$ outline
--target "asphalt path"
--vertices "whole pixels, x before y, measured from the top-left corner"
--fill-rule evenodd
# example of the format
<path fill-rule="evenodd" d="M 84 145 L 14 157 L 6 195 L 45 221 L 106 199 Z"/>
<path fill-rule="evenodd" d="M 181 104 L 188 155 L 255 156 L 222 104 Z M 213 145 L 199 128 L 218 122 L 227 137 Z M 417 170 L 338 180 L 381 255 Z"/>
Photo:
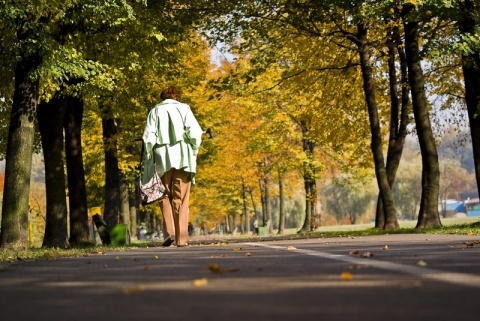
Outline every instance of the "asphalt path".
<path fill-rule="evenodd" d="M 100 252 L 83 257 L 36 261 L 0 262 L 0 321 L 19 320 L 214 320 L 230 321 L 243 320 L 405 320 L 432 320 L 441 321 L 478 320 L 480 313 L 480 236 L 407 234 L 359 237 L 312 238 L 279 240 L 257 239 L 242 241 L 216 242 L 193 245 L 186 247 L 155 247 L 125 251 Z"/>

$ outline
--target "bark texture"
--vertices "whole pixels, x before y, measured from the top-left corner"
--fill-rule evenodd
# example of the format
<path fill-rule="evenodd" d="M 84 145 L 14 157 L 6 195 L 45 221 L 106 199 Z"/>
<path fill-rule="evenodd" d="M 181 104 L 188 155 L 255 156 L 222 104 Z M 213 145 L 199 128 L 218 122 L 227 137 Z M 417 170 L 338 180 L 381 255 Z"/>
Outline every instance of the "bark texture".
<path fill-rule="evenodd" d="M 109 110 L 108 105 L 104 105 L 102 108 L 102 129 L 104 144 L 105 166 L 105 197 L 104 218 L 109 230 L 117 224 L 119 219 L 121 199 L 120 198 L 120 171 L 118 163 L 117 148 L 117 137 L 118 129 L 115 121 Z M 103 103 L 108 104 L 108 102 Z"/>
<path fill-rule="evenodd" d="M 407 61 L 409 81 L 411 92 L 413 110 L 422 159 L 422 185 L 421 202 L 418 217 L 417 227 L 437 227 L 441 225 L 438 208 L 439 190 L 439 167 L 438 156 L 434 137 L 429 117 L 428 105 L 424 85 L 424 78 L 421 63 L 419 44 L 419 30 L 420 24 L 415 15 L 415 7 L 412 5 L 405 5 L 403 13 L 405 36 L 405 49 Z"/>
<path fill-rule="evenodd" d="M 388 146 L 386 167 L 388 183 L 393 193 L 393 187 L 403 151 L 404 142 L 407 134 L 408 112 L 409 101 L 408 94 L 408 81 L 406 59 L 402 43 L 398 26 L 395 26 L 387 32 L 389 84 L 391 106 L 390 119 L 389 142 Z M 399 227 L 398 222 L 396 217 L 387 217 L 383 208 L 383 204 L 380 193 L 378 199 L 377 206 L 375 227 L 380 228 L 385 228 L 386 224 L 392 224 L 396 227 Z M 399 85 L 397 78 L 396 58 L 397 56 L 400 67 L 400 93 L 398 89 Z"/>
<path fill-rule="evenodd" d="M 19 248 L 28 247 L 29 243 L 28 229 L 29 195 L 34 135 L 35 131 L 34 124 L 38 100 L 39 85 L 38 78 L 33 77 L 31 73 L 38 68 L 41 62 L 41 58 L 38 52 L 33 52 L 17 62 L 15 69 L 15 87 L 8 136 L 5 170 L 5 177 L 3 198 L 0 243 L 0 247 Z M 31 30 L 20 29 L 17 33 L 17 39 L 21 42 L 31 37 Z"/>
<path fill-rule="evenodd" d="M 64 248 L 68 245 L 66 189 L 65 182 L 65 172 L 63 158 L 64 147 L 63 134 L 63 123 L 58 119 L 62 120 L 65 113 L 65 107 L 61 98 L 54 98 L 47 103 L 43 102 L 39 105 L 37 112 L 39 127 L 42 139 L 42 144 L 44 156 L 45 168 L 46 200 L 46 219 L 45 232 L 42 246 L 47 247 L 55 247 Z"/>
<path fill-rule="evenodd" d="M 383 149 L 380 125 L 378 114 L 371 62 L 370 55 L 370 50 L 368 42 L 367 30 L 362 22 L 357 25 L 357 36 L 355 40 L 359 51 L 365 97 L 368 110 L 371 133 L 371 147 L 374 161 L 376 178 L 386 219 L 383 228 L 388 229 L 393 229 L 397 227 L 396 218 L 396 210 L 394 204 L 392 191 L 388 180 L 383 153 Z"/>
<path fill-rule="evenodd" d="M 69 199 L 70 234 L 69 241 L 71 245 L 89 243 L 88 212 L 86 187 L 81 140 L 81 130 L 84 108 L 82 99 L 79 97 L 66 96 L 65 99 L 66 108 L 64 120 L 65 140 L 65 151 Z"/>
<path fill-rule="evenodd" d="M 303 176 L 305 192 L 305 217 L 303 225 L 299 231 L 300 232 L 306 232 L 314 230 L 313 221 L 313 216 L 315 212 L 315 208 L 317 193 L 316 187 L 315 168 L 313 164 L 313 158 L 315 147 L 315 143 L 308 138 L 308 129 L 307 122 L 303 121 L 299 121 L 302 131 L 303 141 L 303 145 L 302 147 L 307 159 L 303 165 Z"/>
<path fill-rule="evenodd" d="M 462 64 L 465 86 L 465 95 L 470 127 L 473 151 L 477 186 L 478 193 L 480 190 L 480 52 L 476 51 L 467 54 L 462 54 Z M 478 16 L 480 9 L 480 5 L 470 0 L 467 0 L 462 3 L 461 8 L 462 12 L 461 19 L 459 23 L 459 27 L 461 35 L 471 35 L 475 34 L 475 29 L 479 22 L 475 20 L 475 12 Z"/>

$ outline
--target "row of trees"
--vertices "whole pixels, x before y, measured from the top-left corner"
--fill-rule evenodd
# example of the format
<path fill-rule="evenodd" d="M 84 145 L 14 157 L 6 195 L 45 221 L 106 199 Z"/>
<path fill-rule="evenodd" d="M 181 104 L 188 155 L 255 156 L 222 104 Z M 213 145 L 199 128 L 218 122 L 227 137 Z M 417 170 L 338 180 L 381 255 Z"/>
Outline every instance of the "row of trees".
<path fill-rule="evenodd" d="M 431 118 L 432 97 L 437 97 L 442 103 L 441 108 L 456 108 L 467 105 L 478 186 L 480 182 L 478 121 L 479 93 L 479 7 L 472 1 L 306 1 L 245 1 L 241 3 L 231 2 L 233 7 L 230 15 L 212 22 L 211 28 L 217 31 L 215 39 L 227 42 L 239 57 L 237 71 L 244 81 L 239 87 L 241 91 L 257 92 L 257 103 L 268 105 L 293 120 L 302 136 L 305 158 L 302 171 L 307 202 L 306 221 L 301 230 L 310 230 L 312 226 L 310 219 L 316 203 L 315 182 L 326 163 L 319 157 L 349 153 L 359 162 L 367 158 L 357 146 L 369 138 L 379 193 L 376 226 L 387 229 L 398 227 L 397 214 L 392 190 L 409 126 L 412 122 L 419 139 L 422 162 L 422 195 L 419 208 L 418 227 L 441 226 L 438 209 L 440 168 Z M 369 132 L 365 130 L 364 119 L 369 119 Z M 382 143 L 388 134 L 388 144 Z M 367 116 L 362 109 L 366 105 Z"/>
<path fill-rule="evenodd" d="M 43 245 L 60 247 L 87 242 L 88 207 L 101 207 L 109 227 L 122 221 L 135 227 L 137 208 L 134 185 L 140 149 L 132 140 L 141 136 L 147 111 L 157 102 L 161 87 L 173 82 L 184 90 L 185 101 L 191 105 L 203 126 L 215 128 L 216 139 L 204 143 L 199 159 L 198 185 L 192 196 L 191 215 L 201 221 L 227 221 L 233 228 L 239 222 L 243 232 L 249 232 L 251 212 L 271 229 L 271 190 L 274 181 L 278 189 L 279 201 L 280 233 L 285 219 L 285 199 L 303 188 L 305 195 L 305 215 L 300 231 L 315 229 L 318 198 L 317 180 L 330 178 L 342 173 L 356 181 L 368 181 L 373 167 L 379 190 L 376 227 L 389 229 L 398 227 L 397 214 L 392 190 L 409 126 L 413 124 L 419 139 L 422 158 L 422 194 L 418 217 L 418 227 L 441 225 L 438 210 L 440 168 L 430 116 L 432 102 L 426 97 L 441 97 L 443 108 L 458 108 L 467 104 L 478 185 L 480 172 L 480 143 L 478 110 L 480 83 L 479 7 L 471 0 L 445 1 L 438 0 L 410 1 L 377 0 L 361 1 L 266 0 L 246 1 L 149 1 L 131 0 L 83 1 L 9 0 L 0 5 L 1 56 L 0 107 L 11 119 L 1 119 L 0 128 L 5 134 L 0 141 L 6 160 L 0 246 L 25 246 L 29 183 L 32 153 L 42 147 L 45 161 L 46 193 L 46 225 Z M 224 43 L 237 58 L 233 62 L 223 60 L 219 66 L 211 66 L 206 37 L 213 44 Z"/>
<path fill-rule="evenodd" d="M 139 146 L 132 146 L 131 139 L 141 137 L 147 111 L 157 102 L 161 88 L 172 81 L 193 95 L 196 88 L 200 88 L 208 70 L 208 51 L 205 43 L 195 31 L 198 24 L 208 13 L 213 3 L 202 1 L 194 3 L 199 9 L 192 9 L 187 1 L 158 1 L 150 2 L 133 0 L 81 1 L 31 1 L 13 0 L 0 3 L 1 57 L 2 76 L 0 87 L 2 102 L 2 150 L 6 161 L 0 246 L 27 246 L 27 215 L 29 208 L 29 190 L 32 153 L 41 145 L 45 161 L 46 201 L 46 225 L 43 245 L 60 247 L 88 242 L 88 207 L 102 206 L 106 222 L 112 227 L 121 219 L 128 224 L 136 205 L 130 201 L 134 171 L 140 152 Z"/>

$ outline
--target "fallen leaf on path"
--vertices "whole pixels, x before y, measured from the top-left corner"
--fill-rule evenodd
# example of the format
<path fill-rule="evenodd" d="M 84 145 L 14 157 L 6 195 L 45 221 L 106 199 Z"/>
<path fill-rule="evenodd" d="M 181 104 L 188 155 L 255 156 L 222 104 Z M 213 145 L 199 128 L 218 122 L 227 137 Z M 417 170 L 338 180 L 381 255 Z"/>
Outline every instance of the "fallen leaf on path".
<path fill-rule="evenodd" d="M 251 256 L 251 254 L 252 253 L 248 252 L 244 255 L 247 256 Z"/>
<path fill-rule="evenodd" d="M 355 256 L 360 256 L 365 258 L 369 258 L 373 256 L 373 253 L 372 253 L 368 251 L 366 251 L 362 253 L 358 250 L 353 250 L 349 252 L 350 255 Z"/>
<path fill-rule="evenodd" d="M 366 251 L 368 252 L 364 252 L 361 256 L 365 258 L 369 258 L 373 256 L 373 253 Z"/>
<path fill-rule="evenodd" d="M 349 272 L 342 272 L 341 277 L 340 275 L 341 279 L 349 281 L 353 279 L 353 275 Z"/>
<path fill-rule="evenodd" d="M 427 263 L 425 261 L 421 260 L 417 262 L 417 266 L 422 267 L 428 266 L 427 265 Z"/>
<path fill-rule="evenodd" d="M 153 259 L 157 260 L 159 258 L 156 254 L 155 256 L 154 254 Z"/>
<path fill-rule="evenodd" d="M 149 265 L 145 265 L 144 270 L 146 271 L 150 271 L 151 270 L 151 266 Z"/>
<path fill-rule="evenodd" d="M 216 273 L 222 273 L 235 272 L 239 270 L 239 268 L 222 268 L 216 263 L 209 263 L 208 266 L 208 268 L 211 272 Z"/>
<path fill-rule="evenodd" d="M 235 250 L 237 252 L 242 250 L 242 248 L 240 247 L 236 248 L 234 248 L 234 252 Z"/>
<path fill-rule="evenodd" d="M 202 287 L 207 285 L 208 284 L 208 280 L 205 278 L 201 278 L 203 279 L 197 279 L 193 281 L 193 285 L 196 287 Z"/>
<path fill-rule="evenodd" d="M 292 246 L 288 246 L 287 249 L 288 250 L 296 250 L 297 248 Z"/>
<path fill-rule="evenodd" d="M 383 248 L 383 250 L 388 250 L 388 246 L 386 244 Z"/>
<path fill-rule="evenodd" d="M 478 241 L 466 242 L 463 243 L 468 247 L 466 248 L 474 247 L 476 245 L 480 244 L 480 241 L 476 240 Z"/>

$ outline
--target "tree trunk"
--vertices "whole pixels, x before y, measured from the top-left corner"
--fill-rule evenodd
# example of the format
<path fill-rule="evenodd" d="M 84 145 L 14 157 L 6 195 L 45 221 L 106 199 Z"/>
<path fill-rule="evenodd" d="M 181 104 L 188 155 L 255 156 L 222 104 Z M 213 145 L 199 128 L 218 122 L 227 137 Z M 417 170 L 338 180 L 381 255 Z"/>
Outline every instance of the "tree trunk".
<path fill-rule="evenodd" d="M 266 220 L 265 211 L 266 213 L 265 206 L 265 201 L 264 180 L 262 176 L 259 180 L 260 199 L 261 201 L 261 222 L 262 222 L 261 226 L 266 226 Z M 259 222 L 260 224 L 260 219 Z"/>
<path fill-rule="evenodd" d="M 263 167 L 263 176 L 260 180 L 259 184 L 261 193 L 262 211 L 262 226 L 270 233 L 272 232 L 271 221 L 271 209 L 269 191 L 269 174 L 267 169 L 268 161 L 265 157 Z"/>
<path fill-rule="evenodd" d="M 470 127 L 476 176 L 477 186 L 477 190 L 480 194 L 480 116 L 479 118 L 480 110 L 480 52 L 478 51 L 462 55 L 462 64 L 465 86 L 465 95 Z M 462 13 L 461 19 L 459 23 L 459 27 L 461 35 L 474 35 L 476 31 L 476 23 L 474 17 L 474 13 L 479 11 L 479 4 L 474 5 L 473 1 L 469 0 L 465 0 L 461 5 Z"/>
<path fill-rule="evenodd" d="M 259 214 L 258 212 L 256 203 L 253 192 L 253 188 L 249 188 L 249 191 L 251 200 L 254 213 L 255 217 L 255 219 L 257 220 L 257 224 L 260 220 Z"/>
<path fill-rule="evenodd" d="M 15 86 L 8 137 L 6 156 L 4 190 L 3 194 L 2 215 L 0 242 L 1 247 L 17 248 L 28 247 L 28 221 L 30 180 L 34 137 L 35 129 L 34 125 L 38 100 L 38 79 L 33 77 L 32 72 L 39 66 L 41 59 L 37 52 L 18 61 L 15 70 Z M 22 42 L 30 36 L 29 32 L 18 31 L 17 38 Z"/>
<path fill-rule="evenodd" d="M 128 228 L 130 225 L 130 215 L 129 194 L 129 190 L 127 181 L 124 174 L 121 172 L 119 172 L 120 178 L 119 182 L 120 182 L 119 186 L 120 194 L 120 214 L 122 223 L 126 224 Z"/>
<path fill-rule="evenodd" d="M 279 225 L 277 234 L 282 234 L 284 233 L 285 223 L 285 199 L 283 181 L 283 176 L 281 171 L 280 170 L 278 174 L 279 184 Z"/>
<path fill-rule="evenodd" d="M 389 219 L 384 223 L 384 229 L 396 229 L 396 211 L 393 200 L 393 194 L 388 181 L 387 173 L 384 161 L 382 141 L 380 125 L 377 108 L 376 98 L 373 80 L 373 75 L 370 56 L 370 50 L 367 38 L 367 30 L 363 23 L 358 23 L 357 28 L 358 32 L 357 37 L 357 42 L 359 54 L 363 81 L 363 85 L 369 117 L 371 133 L 371 146 L 375 167 L 375 172 L 382 201 L 383 209 L 385 212 L 385 217 Z"/>
<path fill-rule="evenodd" d="M 243 205 L 244 225 L 244 231 L 247 235 L 248 234 L 250 233 L 250 223 L 248 209 L 247 190 L 247 186 L 246 186 L 244 181 L 242 178 L 242 193 Z"/>
<path fill-rule="evenodd" d="M 232 221 L 231 227 L 232 229 L 232 234 L 235 234 L 237 231 L 238 224 L 237 221 L 237 215 L 234 211 L 231 215 Z M 206 232 L 208 233 L 208 228 Z"/>
<path fill-rule="evenodd" d="M 56 247 L 63 248 L 68 246 L 67 215 L 65 176 L 65 171 L 63 157 L 64 146 L 63 133 L 63 122 L 58 120 L 63 120 L 65 112 L 65 106 L 63 98 L 56 97 L 49 102 L 40 104 L 37 111 L 39 128 L 41 133 L 45 167 L 46 201 L 46 219 L 45 232 L 42 246 L 47 247 Z"/>
<path fill-rule="evenodd" d="M 120 208 L 120 191 L 119 187 L 120 183 L 120 172 L 118 164 L 117 149 L 117 135 L 118 131 L 117 126 L 110 112 L 108 106 L 102 106 L 102 121 L 105 161 L 105 196 L 104 219 L 107 224 L 109 230 L 113 228 L 118 223 Z"/>
<path fill-rule="evenodd" d="M 129 199 L 130 225 L 129 227 L 131 235 L 132 238 L 136 238 L 137 224 L 137 214 L 138 202 L 137 200 L 135 191 L 130 190 L 129 193 Z"/>
<path fill-rule="evenodd" d="M 409 102 L 407 85 L 408 83 L 406 59 L 401 40 L 398 25 L 389 30 L 387 35 L 388 47 L 388 59 L 389 83 L 391 107 L 390 120 L 389 143 L 388 147 L 386 168 L 389 185 L 392 190 L 403 151 L 404 142 L 407 134 L 408 112 L 408 106 Z M 383 204 L 380 193 L 378 197 L 375 228 L 385 228 L 386 225 L 393 225 L 397 228 L 399 227 L 398 222 L 396 217 L 387 217 L 383 208 Z M 397 75 L 395 63 L 396 52 L 398 52 L 401 76 L 400 82 L 401 90 L 401 101 L 399 101 Z"/>
<path fill-rule="evenodd" d="M 408 14 L 414 9 L 414 5 L 406 4 L 403 13 L 405 36 L 405 49 L 406 53 L 410 87 L 411 89 L 413 110 L 414 114 L 416 127 L 422 158 L 422 187 L 421 204 L 418 217 L 417 227 L 437 227 L 441 225 L 438 208 L 439 188 L 439 164 L 435 141 L 429 117 L 428 107 L 426 95 L 424 87 L 424 78 L 422 70 L 419 49 L 419 22 Z"/>
<path fill-rule="evenodd" d="M 65 136 L 65 152 L 67 172 L 69 202 L 70 232 L 69 243 L 72 245 L 89 243 L 88 212 L 87 198 L 81 139 L 81 131 L 84 106 L 83 101 L 80 97 L 66 96 L 66 106 L 64 122 Z"/>
<path fill-rule="evenodd" d="M 316 188 L 315 169 L 312 162 L 315 148 L 315 143 L 307 138 L 309 128 L 308 130 L 307 122 L 303 121 L 299 122 L 302 132 L 302 148 L 307 160 L 303 163 L 303 176 L 305 192 L 305 217 L 302 228 L 297 232 L 308 232 L 312 230 L 312 216 L 314 212 L 314 205 L 316 201 Z"/>

